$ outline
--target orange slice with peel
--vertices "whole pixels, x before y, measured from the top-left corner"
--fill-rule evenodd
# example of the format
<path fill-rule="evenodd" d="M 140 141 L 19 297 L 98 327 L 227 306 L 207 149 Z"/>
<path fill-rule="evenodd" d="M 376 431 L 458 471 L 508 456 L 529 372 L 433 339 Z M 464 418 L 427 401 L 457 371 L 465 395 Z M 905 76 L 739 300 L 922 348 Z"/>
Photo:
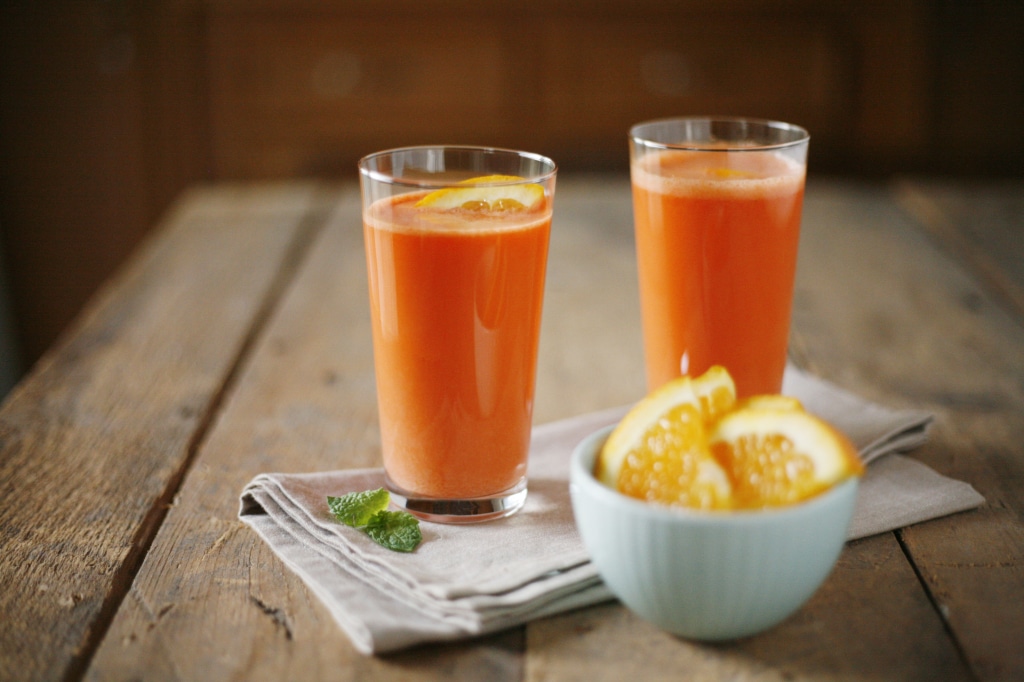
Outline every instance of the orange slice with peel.
<path fill-rule="evenodd" d="M 731 378 L 724 370 L 711 372 L 696 379 L 682 377 L 669 382 L 649 395 L 632 408 L 612 432 L 599 453 L 595 465 L 595 474 L 604 484 L 632 497 L 668 505 L 705 509 L 728 508 L 731 494 L 729 477 L 710 454 L 707 441 L 708 424 L 720 414 L 728 410 L 735 399 L 735 388 Z"/>
<path fill-rule="evenodd" d="M 714 421 L 733 408 L 737 400 L 735 384 L 731 376 L 723 366 L 711 366 L 704 374 L 691 380 L 694 392 L 700 404 L 702 416 L 706 422 Z"/>
<path fill-rule="evenodd" d="M 668 505 L 708 510 L 755 509 L 792 504 L 812 497 L 845 479 L 863 474 L 863 465 L 849 440 L 828 423 L 805 411 L 798 398 L 779 395 L 758 395 L 737 402 L 734 383 L 725 368 L 714 367 L 700 377 L 675 379 L 650 394 L 630 410 L 609 436 L 595 461 L 595 476 L 606 485 L 632 497 Z"/>
<path fill-rule="evenodd" d="M 503 175 L 490 175 L 470 179 L 460 182 L 460 186 L 443 188 L 429 193 L 416 203 L 416 207 L 443 210 L 459 209 L 480 212 L 503 212 L 529 210 L 544 199 L 544 188 L 536 183 L 527 183 L 522 177 Z"/>
<path fill-rule="evenodd" d="M 714 457 L 730 475 L 734 507 L 739 508 L 759 508 L 791 504 L 813 497 L 848 477 L 862 475 L 863 466 L 853 446 L 846 437 L 826 422 L 803 410 L 796 400 L 773 396 L 761 396 L 744 404 L 721 418 L 709 435 L 709 447 Z"/>

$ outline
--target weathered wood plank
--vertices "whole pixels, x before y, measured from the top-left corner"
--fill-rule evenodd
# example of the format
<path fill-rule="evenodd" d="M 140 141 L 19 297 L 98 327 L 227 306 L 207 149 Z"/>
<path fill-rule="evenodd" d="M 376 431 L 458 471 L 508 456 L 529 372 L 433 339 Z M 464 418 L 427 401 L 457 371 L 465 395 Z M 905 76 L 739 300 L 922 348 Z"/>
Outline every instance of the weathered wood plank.
<path fill-rule="evenodd" d="M 1002 411 L 1018 409 L 1024 396 L 1024 382 L 1020 380 L 1024 357 L 1020 352 L 1021 326 L 994 301 L 964 268 L 942 251 L 888 197 L 881 187 L 858 185 L 812 185 L 815 189 L 808 202 L 794 305 L 794 324 L 803 346 L 812 350 L 812 361 L 835 380 L 878 400 L 945 411 Z"/>
<path fill-rule="evenodd" d="M 632 230 L 632 211 L 628 184 L 619 176 L 583 176 L 577 179 L 560 179 L 556 195 L 538 365 L 535 423 L 544 423 L 613 406 L 628 404 L 640 399 L 645 392 L 635 254 Z"/>
<path fill-rule="evenodd" d="M 903 181 L 894 186 L 896 198 L 926 232 L 966 267 L 994 303 L 1009 312 L 1009 323 L 996 313 L 999 333 L 985 334 L 989 327 L 952 329 L 961 345 L 953 374 L 961 383 L 986 379 L 992 387 L 981 400 L 955 400 L 943 447 L 935 452 L 932 460 L 954 476 L 970 479 L 986 496 L 989 504 L 977 514 L 958 518 L 950 527 L 928 525 L 907 530 L 902 537 L 939 603 L 947 614 L 972 664 L 982 679 L 1015 680 L 1024 677 L 1024 610 L 1010 590 L 1024 587 L 1024 362 L 1019 331 L 1024 324 L 1024 182 L 970 183 Z M 990 306 L 968 294 L 961 298 L 968 310 L 988 315 Z"/>
<path fill-rule="evenodd" d="M 971 268 L 992 294 L 1020 317 L 1024 319 L 1024 181 L 1018 180 L 964 182 L 907 179 L 895 183 L 894 194 L 897 200 L 940 245 Z"/>
<path fill-rule="evenodd" d="M 193 192 L 178 205 L 147 245 L 98 296 L 61 342 L 8 398 L 0 411 L 0 587 L 0 679 L 62 679 L 79 675 L 121 601 L 190 460 L 190 456 L 254 326 L 314 199 L 311 187 L 296 186 Z"/>
<path fill-rule="evenodd" d="M 961 680 L 971 678 L 944 636 L 941 625 L 892 534 L 849 543 L 835 570 L 811 601 L 779 627 L 738 642 L 710 644 L 689 641 L 665 633 L 615 604 L 538 622 L 529 627 L 527 679 L 536 682 L 547 680 L 597 682 L 637 679 L 670 682 L 676 680 L 736 680 L 764 682 L 803 679 Z"/>
<path fill-rule="evenodd" d="M 239 493 L 246 482 L 262 471 L 375 465 L 376 455 L 372 403 L 360 394 L 373 391 L 367 344 L 343 342 L 352 329 L 369 330 L 357 305 L 364 297 L 346 296 L 347 287 L 361 287 L 358 270 L 361 257 L 348 242 L 338 215 L 334 214 L 317 239 L 306 263 L 253 352 L 214 429 L 197 454 L 196 461 L 151 548 L 127 599 L 114 621 L 87 674 L 87 679 L 316 679 L 335 674 L 349 680 L 358 658 L 338 632 L 328 613 L 265 545 L 236 519 Z"/>
<path fill-rule="evenodd" d="M 350 188 L 340 194 L 337 207 L 303 269 L 263 336 L 188 476 L 87 675 L 87 679 L 193 679 L 300 680 L 331 679 L 474 680 L 486 669 L 490 679 L 521 680 L 522 634 L 514 632 L 463 645 L 422 648 L 387 657 L 366 658 L 355 651 L 321 604 L 251 531 L 236 520 L 240 490 L 255 474 L 266 471 L 307 471 L 380 466 L 370 328 L 358 195 Z"/>
<path fill-rule="evenodd" d="M 960 515 L 942 523 L 923 524 L 901 531 L 901 539 L 965 653 L 978 679 L 1010 682 L 1024 679 L 1024 606 L 1021 595 L 1024 585 L 1024 465 L 1024 410 L 991 414 L 973 414 L 965 409 L 949 416 L 934 447 L 922 454 L 922 460 L 952 476 L 968 480 L 986 496 L 987 504 L 976 512 Z"/>
<path fill-rule="evenodd" d="M 605 679 L 613 672 L 653 679 L 685 671 L 698 678 L 772 679 L 802 677 L 962 678 L 969 674 L 896 539 L 922 566 L 912 531 L 850 544 L 822 592 L 781 628 L 743 642 L 707 647 L 664 636 L 614 605 L 567 614 L 527 626 L 525 646 L 521 630 L 461 645 L 428 646 L 389 657 L 365 658 L 355 653 L 316 600 L 235 518 L 239 489 L 257 472 L 377 465 L 378 449 L 364 271 L 356 194 L 348 190 L 305 266 L 254 349 L 185 482 L 87 675 L 92 679 L 240 678 L 253 679 L 477 679 L 483 665 L 493 679 Z M 942 272 L 955 271 L 875 187 L 811 184 L 795 317 L 799 355 L 827 376 L 877 400 L 933 408 L 943 417 L 935 439 L 920 455 L 941 470 L 958 476 L 942 459 L 971 460 L 958 446 L 976 442 L 974 431 L 950 431 L 946 421 L 965 405 L 990 404 L 994 418 L 1019 407 L 1019 366 L 1009 351 L 1018 341 L 1014 327 L 966 277 L 952 281 Z M 544 421 L 634 400 L 643 392 L 628 180 L 616 178 L 559 183 L 538 383 L 536 419 Z M 972 381 L 965 371 L 935 378 L 921 367 L 946 367 L 964 347 L 994 334 L 997 340 L 964 368 L 996 363 Z M 987 597 L 967 604 L 968 617 L 950 619 L 960 647 L 974 635 L 990 642 L 983 626 L 971 621 L 992 606 Z M 1019 471 L 1019 452 L 1009 448 L 986 460 L 995 472 Z M 976 326 L 965 340 L 943 337 L 971 318 Z M 947 559 L 942 545 L 957 541 L 948 534 L 923 545 Z M 1004 537 L 999 553 L 1010 558 L 1018 548 Z M 948 519 L 920 526 L 931 530 L 951 527 Z M 1004 596 L 1013 595 L 1005 578 L 994 583 Z M 981 487 L 969 465 L 960 476 Z M 969 315 L 957 305 L 965 297 L 975 304 Z M 951 604 L 929 583 L 941 608 Z M 984 511 L 960 515 L 985 522 Z M 1006 616 L 1012 604 L 1001 604 L 995 611 Z M 967 653 L 974 673 L 985 673 Z M 961 579 L 952 592 L 966 593 Z"/>
<path fill-rule="evenodd" d="M 969 270 L 940 248 L 876 188 L 826 187 L 811 195 L 794 319 L 817 370 L 855 390 L 879 399 L 933 410 L 939 417 L 930 443 L 913 454 L 940 472 L 972 483 L 989 501 L 982 509 L 905 529 L 900 538 L 978 679 L 1021 679 L 1024 675 L 1024 609 L 1020 609 L 1020 594 L 1024 581 L 1024 444 L 1024 328 Z"/>

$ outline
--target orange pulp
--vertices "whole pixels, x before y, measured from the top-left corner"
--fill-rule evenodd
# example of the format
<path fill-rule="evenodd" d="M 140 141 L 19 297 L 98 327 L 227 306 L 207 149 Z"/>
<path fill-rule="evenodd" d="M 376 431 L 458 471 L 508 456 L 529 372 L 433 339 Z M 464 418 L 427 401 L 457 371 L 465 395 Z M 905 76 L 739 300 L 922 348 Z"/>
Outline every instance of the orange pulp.
<path fill-rule="evenodd" d="M 785 367 L 803 195 L 804 167 L 775 154 L 763 151 L 665 151 L 650 153 L 634 162 L 632 170 L 635 228 L 648 388 L 653 390 L 680 374 L 699 375 L 715 364 L 724 366 L 734 378 L 739 398 L 779 392 Z"/>
<path fill-rule="evenodd" d="M 524 479 L 530 438 L 537 354 L 551 214 L 550 198 L 531 210 L 500 213 L 415 208 L 423 192 L 381 199 L 364 213 L 364 222 L 383 460 L 389 479 L 404 491 L 426 497 L 460 499 L 492 495 L 510 489 Z"/>

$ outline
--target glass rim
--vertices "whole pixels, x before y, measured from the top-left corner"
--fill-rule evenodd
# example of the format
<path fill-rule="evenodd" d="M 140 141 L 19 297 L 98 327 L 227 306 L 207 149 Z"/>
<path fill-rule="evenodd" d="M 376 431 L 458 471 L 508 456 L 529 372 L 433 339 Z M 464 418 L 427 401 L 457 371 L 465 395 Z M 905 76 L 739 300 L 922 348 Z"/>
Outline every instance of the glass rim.
<path fill-rule="evenodd" d="M 630 140 L 647 148 L 662 150 L 677 150 L 711 152 L 760 152 L 791 148 L 810 142 L 810 133 L 801 126 L 777 120 L 737 116 L 683 116 L 648 120 L 631 126 L 629 133 Z M 756 124 L 772 130 L 786 131 L 797 134 L 796 139 L 780 142 L 758 143 L 747 146 L 727 147 L 710 147 L 708 142 L 687 141 L 675 142 L 658 142 L 638 133 L 639 129 L 674 122 L 696 122 L 736 124 Z"/>
<path fill-rule="evenodd" d="M 421 151 L 448 151 L 481 153 L 487 155 L 510 155 L 531 160 L 549 168 L 546 172 L 533 175 L 517 180 L 482 183 L 479 186 L 511 186 L 525 184 L 545 183 L 555 176 L 558 170 L 557 165 L 552 159 L 541 154 L 500 147 L 468 145 L 416 145 L 386 149 L 369 154 L 361 158 L 357 165 L 361 175 L 372 180 L 393 185 L 416 188 L 432 188 L 447 187 L 457 183 L 450 180 L 435 180 L 428 178 L 416 178 L 412 179 L 400 178 L 388 173 L 370 168 L 368 164 L 377 159 L 401 153 Z"/>

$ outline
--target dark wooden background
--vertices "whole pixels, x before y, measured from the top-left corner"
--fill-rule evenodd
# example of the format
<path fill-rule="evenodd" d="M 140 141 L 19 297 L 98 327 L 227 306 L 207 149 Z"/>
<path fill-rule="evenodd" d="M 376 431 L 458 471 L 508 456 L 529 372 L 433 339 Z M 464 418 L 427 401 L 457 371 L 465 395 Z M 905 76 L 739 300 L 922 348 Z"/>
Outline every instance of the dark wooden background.
<path fill-rule="evenodd" d="M 1015 0 L 622 0 L 489 2 L 458 0 L 368 2 L 361 0 L 106 0 L 37 2 L 10 0 L 0 8 L 0 316 L 9 305 L 10 347 L 0 346 L 5 362 L 22 370 L 36 361 L 185 186 L 199 181 L 291 177 L 354 178 L 357 158 L 380 148 L 423 143 L 468 143 L 520 147 L 552 155 L 565 171 L 626 171 L 628 125 L 652 117 L 714 113 L 777 118 L 804 125 L 812 132 L 811 173 L 883 177 L 899 173 L 922 175 L 1020 176 L 1024 145 L 1024 4 Z"/>

